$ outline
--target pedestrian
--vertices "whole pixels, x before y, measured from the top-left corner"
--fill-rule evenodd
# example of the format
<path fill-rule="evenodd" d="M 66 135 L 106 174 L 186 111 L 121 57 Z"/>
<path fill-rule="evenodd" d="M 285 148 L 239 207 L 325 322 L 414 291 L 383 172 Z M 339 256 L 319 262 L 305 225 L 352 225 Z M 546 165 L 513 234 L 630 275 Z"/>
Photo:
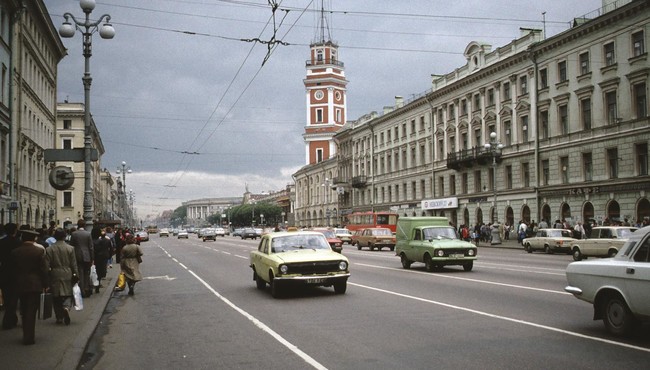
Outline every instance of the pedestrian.
<path fill-rule="evenodd" d="M 99 293 L 99 289 L 101 284 L 101 279 L 105 278 L 107 273 L 107 261 L 110 255 L 111 244 L 109 240 L 105 238 L 105 233 L 99 227 L 95 227 L 92 231 L 92 235 L 94 255 L 95 267 L 99 283 L 95 288 L 95 293 Z"/>
<path fill-rule="evenodd" d="M 54 232 L 53 236 L 56 241 L 51 246 L 46 249 L 46 258 L 49 275 L 50 289 L 53 299 L 53 307 L 57 324 L 65 323 L 65 325 L 70 325 L 70 311 L 73 305 L 73 285 L 78 279 L 77 265 L 74 247 L 71 246 L 65 242 L 66 233 L 62 228 L 57 228 Z"/>
<path fill-rule="evenodd" d="M 121 253 L 120 264 L 122 273 L 124 273 L 129 288 L 128 295 L 134 295 L 134 287 L 135 283 L 142 280 L 142 276 L 139 270 L 139 265 L 141 262 L 141 257 L 143 254 L 133 235 L 127 233 L 126 240 L 126 245 L 122 248 Z"/>
<path fill-rule="evenodd" d="M 72 233 L 69 244 L 75 248 L 75 253 L 78 267 L 79 285 L 82 292 L 82 297 L 88 297 L 92 295 L 92 289 L 90 279 L 90 270 L 94 260 L 93 247 L 93 240 L 90 232 L 84 229 L 86 224 L 84 220 L 80 219 L 77 223 L 77 230 Z"/>
<path fill-rule="evenodd" d="M 11 329 L 17 326 L 18 320 L 17 312 L 18 298 L 13 280 L 11 267 L 14 265 L 11 254 L 13 250 L 22 244 L 18 230 L 18 225 L 14 223 L 8 223 L 4 226 L 6 234 L 0 241 L 0 289 L 2 290 L 4 310 L 2 325 L 2 329 Z"/>
<path fill-rule="evenodd" d="M 108 260 L 107 261 L 108 268 L 112 268 L 113 266 L 113 256 L 115 253 L 116 246 L 115 239 L 115 233 L 114 233 L 112 228 L 111 227 L 107 227 L 105 231 L 105 237 L 110 241 L 111 245 L 111 247 Z"/>
<path fill-rule="evenodd" d="M 25 229 L 21 231 L 22 244 L 11 252 L 14 265 L 13 268 L 13 275 L 14 283 L 20 304 L 20 311 L 22 319 L 23 337 L 23 345 L 29 345 L 35 344 L 35 332 L 36 316 L 40 302 L 40 294 L 44 292 L 48 289 L 48 275 L 44 248 L 35 246 L 35 242 L 40 233 L 33 230 Z"/>

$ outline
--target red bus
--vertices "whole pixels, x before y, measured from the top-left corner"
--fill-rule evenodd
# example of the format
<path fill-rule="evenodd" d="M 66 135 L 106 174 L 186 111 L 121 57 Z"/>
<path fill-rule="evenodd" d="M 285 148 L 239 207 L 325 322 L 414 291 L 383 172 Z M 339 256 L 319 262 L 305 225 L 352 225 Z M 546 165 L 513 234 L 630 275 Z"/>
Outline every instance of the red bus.
<path fill-rule="evenodd" d="M 362 228 L 379 227 L 389 228 L 394 234 L 396 231 L 396 227 L 398 216 L 398 214 L 393 212 L 355 212 L 347 215 L 347 223 L 346 227 L 351 231 L 355 231 Z"/>

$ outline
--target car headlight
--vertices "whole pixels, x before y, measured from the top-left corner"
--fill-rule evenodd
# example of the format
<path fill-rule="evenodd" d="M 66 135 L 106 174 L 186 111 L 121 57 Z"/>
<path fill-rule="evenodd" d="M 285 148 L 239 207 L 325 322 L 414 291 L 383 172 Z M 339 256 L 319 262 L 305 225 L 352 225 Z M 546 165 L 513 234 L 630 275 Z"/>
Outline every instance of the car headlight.
<path fill-rule="evenodd" d="M 439 257 L 444 257 L 444 250 L 440 249 L 436 251 L 436 255 Z"/>
<path fill-rule="evenodd" d="M 287 265 L 281 265 L 279 269 L 279 271 L 283 274 L 287 274 L 289 269 Z"/>
<path fill-rule="evenodd" d="M 473 249 L 469 249 L 471 250 L 468 250 L 468 254 L 469 256 L 473 256 L 475 255 L 475 251 Z"/>
<path fill-rule="evenodd" d="M 345 261 L 341 261 L 339 264 L 339 270 L 343 271 L 347 270 L 348 267 L 348 263 Z"/>

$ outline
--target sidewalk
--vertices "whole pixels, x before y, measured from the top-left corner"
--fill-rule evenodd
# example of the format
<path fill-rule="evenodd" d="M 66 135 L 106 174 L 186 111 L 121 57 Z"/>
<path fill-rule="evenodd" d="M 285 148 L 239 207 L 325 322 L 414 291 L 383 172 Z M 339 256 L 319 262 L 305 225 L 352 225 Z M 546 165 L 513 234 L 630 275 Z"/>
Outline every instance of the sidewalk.
<path fill-rule="evenodd" d="M 523 251 L 524 250 L 522 245 L 517 242 L 516 238 L 514 239 L 506 240 L 502 240 L 500 244 L 496 244 L 492 245 L 486 242 L 480 242 L 479 245 L 480 248 L 484 247 L 497 248 L 519 249 Z"/>
<path fill-rule="evenodd" d="M 101 283 L 100 293 L 94 294 L 83 301 L 84 307 L 82 311 L 70 311 L 71 322 L 69 326 L 55 323 L 54 313 L 48 320 L 36 320 L 36 344 L 26 346 L 22 344 L 22 329 L 20 315 L 18 327 L 8 330 L 0 330 L 0 367 L 15 369 L 56 369 L 69 370 L 77 368 L 84 354 L 87 343 L 97 326 L 105 308 L 113 293 L 113 288 L 120 269 L 118 264 L 114 264 L 112 269 L 108 269 L 106 278 Z M 4 310 L 0 314 L 4 316 Z"/>

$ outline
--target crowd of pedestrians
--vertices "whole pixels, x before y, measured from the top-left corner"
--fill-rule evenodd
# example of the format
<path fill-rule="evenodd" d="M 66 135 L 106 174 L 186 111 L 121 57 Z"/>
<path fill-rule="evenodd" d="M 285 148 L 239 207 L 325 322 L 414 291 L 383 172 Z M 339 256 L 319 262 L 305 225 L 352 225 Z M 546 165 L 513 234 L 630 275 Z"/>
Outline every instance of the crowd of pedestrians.
<path fill-rule="evenodd" d="M 23 335 L 23 344 L 28 345 L 35 344 L 35 328 L 37 312 L 39 308 L 41 293 L 50 292 L 53 299 L 53 308 L 56 324 L 69 325 L 71 320 L 70 315 L 75 305 L 73 288 L 77 283 L 84 298 L 90 298 L 93 293 L 99 293 L 102 279 L 106 277 L 107 269 L 113 267 L 113 257 L 120 263 L 129 283 L 129 294 L 133 295 L 135 282 L 142 279 L 138 265 L 141 260 L 142 252 L 130 230 L 94 227 L 91 231 L 86 230 L 85 220 L 79 220 L 75 228 L 57 228 L 54 222 L 37 230 L 28 225 L 19 226 L 11 222 L 0 226 L 0 310 L 4 311 L 2 319 L 2 330 L 10 330 L 18 327 L 20 313 Z M 91 270 L 95 271 L 97 280 L 94 285 L 91 280 Z"/>

